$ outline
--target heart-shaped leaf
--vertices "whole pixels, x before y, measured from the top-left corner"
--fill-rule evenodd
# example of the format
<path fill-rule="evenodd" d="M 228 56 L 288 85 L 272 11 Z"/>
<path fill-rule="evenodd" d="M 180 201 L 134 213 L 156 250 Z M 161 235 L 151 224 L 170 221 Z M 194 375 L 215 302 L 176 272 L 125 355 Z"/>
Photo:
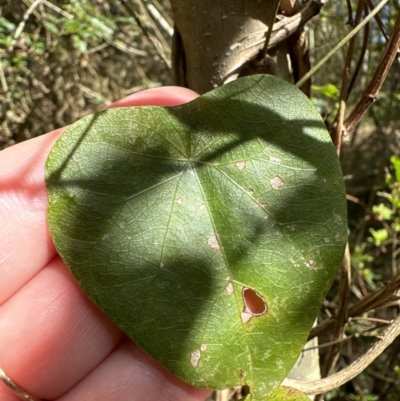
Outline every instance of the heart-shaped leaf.
<path fill-rule="evenodd" d="M 345 193 L 340 166 L 324 124 L 308 99 L 289 83 L 271 76 L 250 76 L 220 87 L 187 104 L 175 108 L 143 107 L 112 109 L 83 118 L 65 131 L 50 153 L 46 167 L 46 177 L 49 194 L 49 224 L 57 249 L 88 296 L 126 333 L 141 347 L 177 376 L 200 387 L 223 388 L 234 385 L 249 384 L 253 400 L 262 400 L 277 388 L 296 360 L 342 257 L 346 236 L 346 216 Z"/>

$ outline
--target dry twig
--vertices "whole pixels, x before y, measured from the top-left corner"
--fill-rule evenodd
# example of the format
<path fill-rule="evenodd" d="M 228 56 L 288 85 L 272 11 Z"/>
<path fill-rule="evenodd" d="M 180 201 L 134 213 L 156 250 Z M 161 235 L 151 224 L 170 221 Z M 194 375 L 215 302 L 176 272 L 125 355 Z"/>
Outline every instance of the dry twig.
<path fill-rule="evenodd" d="M 357 104 L 348 118 L 344 121 L 344 129 L 348 131 L 354 128 L 361 120 L 367 111 L 377 98 L 379 92 L 394 61 L 397 56 L 400 45 L 400 12 L 397 17 L 391 37 L 386 47 L 380 62 L 369 85 L 368 86 Z"/>
<path fill-rule="evenodd" d="M 321 394 L 336 388 L 344 384 L 358 375 L 374 361 L 400 334 L 400 316 L 398 316 L 379 336 L 365 354 L 355 360 L 352 364 L 338 372 L 326 378 L 315 381 L 299 381 L 286 378 L 282 385 L 300 390 L 308 394 Z"/>
<path fill-rule="evenodd" d="M 349 308 L 348 313 L 348 317 L 353 317 L 362 315 L 362 314 L 371 310 L 375 310 L 381 307 L 386 306 L 391 302 L 399 299 L 399 297 L 396 293 L 400 286 L 400 273 L 395 277 L 389 283 L 380 289 L 369 294 L 357 303 Z M 330 317 L 317 326 L 312 329 L 308 339 L 310 339 L 320 335 L 330 329 L 334 325 L 335 317 Z"/>

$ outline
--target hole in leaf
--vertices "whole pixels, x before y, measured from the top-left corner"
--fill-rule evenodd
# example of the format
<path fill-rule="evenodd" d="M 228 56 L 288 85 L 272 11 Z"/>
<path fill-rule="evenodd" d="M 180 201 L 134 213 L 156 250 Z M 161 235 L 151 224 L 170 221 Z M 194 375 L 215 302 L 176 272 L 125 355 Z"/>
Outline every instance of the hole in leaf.
<path fill-rule="evenodd" d="M 244 312 L 252 315 L 253 316 L 259 316 L 263 315 L 267 312 L 268 308 L 266 303 L 263 297 L 256 291 L 248 287 L 244 287 L 242 291 L 242 296 L 244 304 Z"/>

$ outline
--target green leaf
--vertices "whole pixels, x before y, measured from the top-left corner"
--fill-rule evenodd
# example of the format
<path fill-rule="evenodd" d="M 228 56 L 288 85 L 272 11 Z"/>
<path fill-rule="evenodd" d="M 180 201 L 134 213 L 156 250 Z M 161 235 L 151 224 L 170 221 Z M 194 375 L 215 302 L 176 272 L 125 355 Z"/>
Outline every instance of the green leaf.
<path fill-rule="evenodd" d="M 394 167 L 395 173 L 396 182 L 400 182 L 400 157 L 393 155 L 390 157 L 390 161 Z"/>
<path fill-rule="evenodd" d="M 340 94 L 340 90 L 333 84 L 329 83 L 328 84 L 321 86 L 312 85 L 312 90 L 317 93 L 320 93 L 332 99 L 337 100 L 338 100 Z"/>
<path fill-rule="evenodd" d="M 310 398 L 302 392 L 298 390 L 286 387 L 279 387 L 276 392 L 272 395 L 268 397 L 266 401 L 310 401 Z"/>
<path fill-rule="evenodd" d="M 15 24 L 5 18 L 1 16 L 0 17 L 0 32 L 11 32 L 16 29 L 16 28 Z"/>
<path fill-rule="evenodd" d="M 88 296 L 126 333 L 141 347 L 177 376 L 197 386 L 214 389 L 246 384 L 250 385 L 253 400 L 263 400 L 277 388 L 297 359 L 342 258 L 347 233 L 345 191 L 339 162 L 324 123 L 308 99 L 292 85 L 278 78 L 269 76 L 253 76 L 240 79 L 210 92 L 185 105 L 171 108 L 153 107 L 135 107 L 112 109 L 85 117 L 67 129 L 52 149 L 46 165 L 46 178 L 49 195 L 49 226 L 57 249 Z"/>
<path fill-rule="evenodd" d="M 381 220 L 391 220 L 393 216 L 393 210 L 389 208 L 385 205 L 382 203 L 378 204 L 380 205 L 374 205 L 372 208 L 373 213 L 377 215 Z"/>
<path fill-rule="evenodd" d="M 387 240 L 389 235 L 387 230 L 386 228 L 375 230 L 372 228 L 370 228 L 369 231 L 372 235 L 372 237 L 368 237 L 369 242 L 372 242 L 375 246 L 379 247 Z"/>

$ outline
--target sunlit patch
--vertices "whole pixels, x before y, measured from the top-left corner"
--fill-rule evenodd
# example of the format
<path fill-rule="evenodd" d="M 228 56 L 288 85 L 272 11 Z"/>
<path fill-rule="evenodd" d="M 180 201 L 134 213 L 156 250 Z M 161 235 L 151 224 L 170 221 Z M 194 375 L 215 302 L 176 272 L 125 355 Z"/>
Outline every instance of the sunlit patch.
<path fill-rule="evenodd" d="M 282 189 L 284 185 L 284 181 L 278 176 L 275 176 L 270 180 L 270 184 L 273 189 L 277 189 L 278 190 Z"/>
<path fill-rule="evenodd" d="M 256 291 L 245 286 L 242 290 L 242 296 L 244 307 L 241 313 L 241 319 L 244 324 L 249 322 L 253 317 L 259 317 L 264 315 L 268 312 L 268 307 L 266 302 L 262 296 Z"/>

